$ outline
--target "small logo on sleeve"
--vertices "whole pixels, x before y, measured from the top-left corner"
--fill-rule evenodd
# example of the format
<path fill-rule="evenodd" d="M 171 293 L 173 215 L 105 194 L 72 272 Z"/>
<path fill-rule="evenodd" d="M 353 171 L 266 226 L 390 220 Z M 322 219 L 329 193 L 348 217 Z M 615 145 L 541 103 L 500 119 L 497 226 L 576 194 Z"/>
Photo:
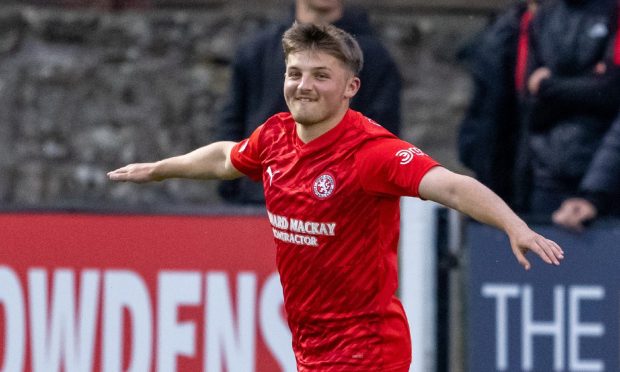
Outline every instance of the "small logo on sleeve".
<path fill-rule="evenodd" d="M 238 151 L 240 153 L 244 151 L 247 147 L 249 142 L 249 139 L 248 139 L 244 140 L 244 141 L 240 147 Z"/>
<path fill-rule="evenodd" d="M 372 124 L 379 127 L 383 127 L 381 125 L 372 119 L 367 117 L 366 116 L 367 121 Z"/>
<path fill-rule="evenodd" d="M 423 156 L 426 154 L 419 149 L 420 148 L 415 147 L 411 147 L 411 148 L 400 150 L 395 154 L 398 157 L 400 157 L 400 164 L 403 165 L 409 164 L 414 158 L 416 156 Z"/>
<path fill-rule="evenodd" d="M 335 188 L 335 181 L 333 177 L 329 174 L 323 174 L 314 180 L 313 189 L 315 195 L 320 199 L 324 199 L 330 196 L 333 192 Z"/>

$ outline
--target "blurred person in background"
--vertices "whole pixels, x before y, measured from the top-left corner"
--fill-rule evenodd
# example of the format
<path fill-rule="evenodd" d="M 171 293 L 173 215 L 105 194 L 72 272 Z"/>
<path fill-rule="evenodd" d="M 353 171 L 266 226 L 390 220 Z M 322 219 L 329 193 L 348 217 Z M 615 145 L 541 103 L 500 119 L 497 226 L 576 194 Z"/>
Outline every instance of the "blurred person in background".
<path fill-rule="evenodd" d="M 571 198 L 564 200 L 561 206 L 553 215 L 553 221 L 559 225 L 575 231 L 583 231 L 589 222 L 600 216 L 610 215 L 620 219 L 620 114 L 604 137 L 602 144 L 597 150 L 591 163 L 579 186 L 579 192 Z"/>
<path fill-rule="evenodd" d="M 214 179 L 233 179 L 245 175 L 263 184 L 268 215 L 276 245 L 276 262 L 282 285 L 287 319 L 293 338 L 293 347 L 299 371 L 364 371 L 407 372 L 411 362 L 411 339 L 403 306 L 395 295 L 398 284 L 397 255 L 400 221 L 400 196 L 412 196 L 434 201 L 458 210 L 481 222 L 497 227 L 508 235 L 513 254 L 525 269 L 531 268 L 525 253 L 532 251 L 548 264 L 560 265 L 564 251 L 555 243 L 534 232 L 493 192 L 472 178 L 449 171 L 415 146 L 402 140 L 361 113 L 349 108 L 362 83 L 359 76 L 363 61 L 361 49 L 353 37 L 334 26 L 297 23 L 284 34 L 283 41 L 286 74 L 282 89 L 290 112 L 275 114 L 241 142 L 223 141 L 213 143 L 186 154 L 151 163 L 132 164 L 107 173 L 110 180 L 138 182 L 160 181 L 171 178 Z"/>
<path fill-rule="evenodd" d="M 620 107 L 620 45 L 615 37 L 618 27 L 618 0 L 549 0 L 540 7 L 532 21 L 530 33 L 531 64 L 529 69 L 527 110 L 526 115 L 528 152 L 531 177 L 528 212 L 540 216 L 550 216 L 564 201 L 578 194 L 580 185 L 584 183 L 592 165 L 592 160 Z M 522 178 L 521 182 L 526 183 L 528 178 Z"/>
<path fill-rule="evenodd" d="M 356 7 L 345 6 L 344 0 L 295 0 L 290 16 L 282 21 L 273 23 L 250 39 L 242 43 L 237 51 L 232 64 L 232 74 L 229 95 L 219 116 L 215 135 L 215 139 L 238 141 L 250 135 L 258 125 L 274 114 L 287 110 L 281 87 L 284 80 L 285 65 L 281 44 L 281 38 L 284 32 L 295 20 L 306 23 L 333 24 L 356 37 L 364 53 L 365 65 L 359 77 L 364 83 L 350 105 L 354 109 L 363 109 L 366 115 L 382 125 L 391 132 L 398 136 L 401 116 L 401 76 L 395 63 L 372 29 L 366 12 Z M 243 204 L 264 204 L 263 187 L 246 179 L 222 182 L 219 188 L 220 194 L 226 201 Z"/>
<path fill-rule="evenodd" d="M 530 21 L 539 5 L 539 0 L 517 1 L 499 14 L 459 52 L 458 58 L 465 66 L 472 77 L 473 87 L 471 101 L 459 128 L 458 143 L 459 160 L 473 172 L 476 178 L 495 192 L 514 208 L 522 209 L 515 191 L 517 158 L 523 141 L 522 119 L 520 104 L 525 91 L 525 78 L 528 56 L 528 34 Z"/>

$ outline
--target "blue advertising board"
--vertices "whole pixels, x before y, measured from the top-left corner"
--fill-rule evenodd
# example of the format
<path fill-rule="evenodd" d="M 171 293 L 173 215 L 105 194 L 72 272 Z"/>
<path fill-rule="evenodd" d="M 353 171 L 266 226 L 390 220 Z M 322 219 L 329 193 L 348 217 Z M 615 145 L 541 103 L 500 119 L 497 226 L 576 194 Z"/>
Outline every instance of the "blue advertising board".
<path fill-rule="evenodd" d="M 469 328 L 468 339 L 469 371 L 620 371 L 620 223 L 607 221 L 593 226 L 581 234 L 567 232 L 552 226 L 534 226 L 535 230 L 561 245 L 565 253 L 565 258 L 559 267 L 548 265 L 531 253 L 527 256 L 533 266 L 527 272 L 518 264 L 511 251 L 507 237 L 498 230 L 475 223 L 468 223 L 466 247 L 470 266 L 468 319 Z"/>

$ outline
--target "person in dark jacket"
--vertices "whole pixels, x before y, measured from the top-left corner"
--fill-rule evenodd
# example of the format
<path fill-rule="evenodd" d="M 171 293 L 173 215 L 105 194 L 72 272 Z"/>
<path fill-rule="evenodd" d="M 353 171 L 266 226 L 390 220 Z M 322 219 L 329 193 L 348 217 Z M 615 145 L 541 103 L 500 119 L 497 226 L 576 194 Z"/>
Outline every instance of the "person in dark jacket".
<path fill-rule="evenodd" d="M 561 206 L 553 215 L 553 221 L 557 224 L 572 230 L 582 231 L 588 222 L 600 216 L 610 215 L 616 218 L 620 217 L 620 114 L 604 137 L 602 144 L 596 152 L 587 172 L 581 181 L 578 194 L 564 201 Z"/>
<path fill-rule="evenodd" d="M 614 59 L 615 49 L 614 38 L 617 28 L 617 0 L 550 0 L 541 6 L 532 22 L 530 33 L 531 70 L 528 81 L 528 89 L 530 96 L 528 107 L 528 147 L 532 175 L 529 212 L 536 215 L 549 216 L 567 199 L 576 194 L 588 171 L 594 155 L 620 107 L 620 68 Z"/>
<path fill-rule="evenodd" d="M 398 135 L 401 115 L 400 109 L 401 77 L 397 66 L 386 49 L 373 32 L 366 12 L 358 8 L 344 6 L 343 0 L 296 0 L 293 13 L 290 18 L 273 24 L 241 45 L 233 59 L 231 85 L 228 98 L 219 116 L 216 131 L 216 140 L 240 140 L 247 137 L 256 129 L 257 123 L 261 123 L 274 114 L 287 110 L 282 90 L 285 67 L 281 41 L 284 32 L 295 20 L 304 23 L 330 23 L 355 36 L 364 54 L 364 66 L 359 77 L 364 83 L 350 106 L 355 110 L 364 109 L 366 115 L 396 135 Z M 264 198 L 261 184 L 245 180 L 225 181 L 220 186 L 220 194 L 226 201 L 242 204 L 264 204 Z"/>
<path fill-rule="evenodd" d="M 458 143 L 459 160 L 475 173 L 476 178 L 494 191 L 515 209 L 519 209 L 514 190 L 515 165 L 522 132 L 519 111 L 519 97 L 524 86 L 523 82 L 527 58 L 527 32 L 529 23 L 538 5 L 538 1 L 529 0 L 515 3 L 502 12 L 460 51 L 458 57 L 470 73 L 474 86 L 470 103 L 459 128 Z"/>

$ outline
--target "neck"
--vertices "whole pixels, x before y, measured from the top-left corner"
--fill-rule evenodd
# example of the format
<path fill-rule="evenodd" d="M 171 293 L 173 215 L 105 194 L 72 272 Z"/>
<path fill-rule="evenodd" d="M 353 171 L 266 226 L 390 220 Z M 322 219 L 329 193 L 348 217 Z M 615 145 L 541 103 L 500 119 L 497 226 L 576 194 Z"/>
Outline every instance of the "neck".
<path fill-rule="evenodd" d="M 338 125 L 343 119 L 348 109 L 346 106 L 341 112 L 334 116 L 332 120 L 327 121 L 310 125 L 306 125 L 302 124 L 296 122 L 296 130 L 298 138 L 305 144 L 310 142 L 315 139 L 321 136 Z"/>
<path fill-rule="evenodd" d="M 302 2 L 298 1 L 296 7 L 296 20 L 302 23 L 329 24 L 334 22 L 341 18 L 343 14 L 343 7 L 337 7 L 329 10 L 325 10 L 313 8 Z"/>

